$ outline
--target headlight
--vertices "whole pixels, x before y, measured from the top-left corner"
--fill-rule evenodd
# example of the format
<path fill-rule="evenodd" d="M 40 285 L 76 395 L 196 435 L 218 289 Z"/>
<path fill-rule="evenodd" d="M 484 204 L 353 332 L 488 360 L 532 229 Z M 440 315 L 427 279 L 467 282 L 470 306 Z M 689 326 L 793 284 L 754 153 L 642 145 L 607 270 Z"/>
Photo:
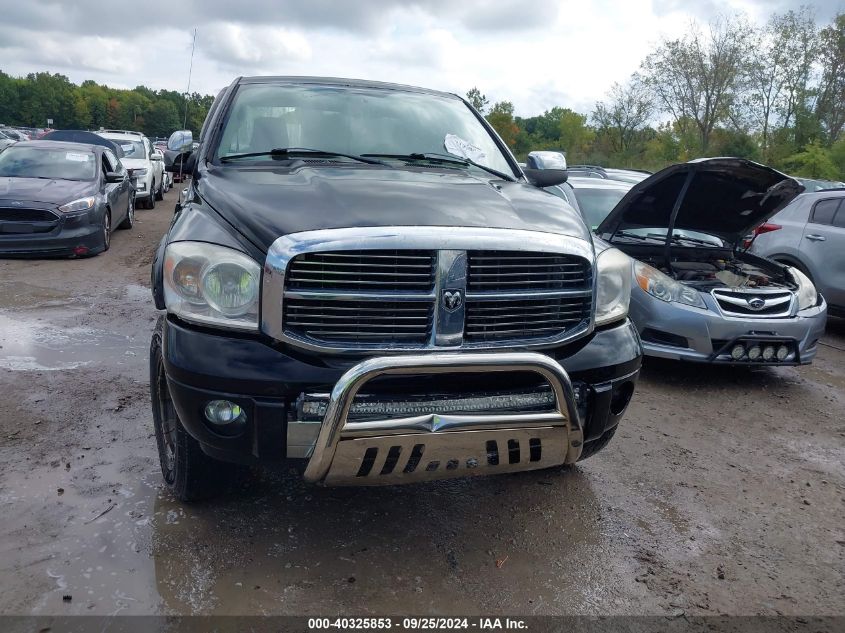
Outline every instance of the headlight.
<path fill-rule="evenodd" d="M 798 299 L 798 309 L 801 310 L 813 307 L 818 303 L 818 295 L 815 287 L 812 281 L 803 273 L 795 267 L 788 267 L 788 271 L 793 278 L 798 287 L 797 295 Z"/>
<path fill-rule="evenodd" d="M 94 207 L 96 201 L 94 197 L 86 197 L 65 204 L 59 207 L 60 211 L 67 213 L 85 211 Z"/>
<path fill-rule="evenodd" d="M 639 261 L 634 261 L 634 273 L 639 287 L 654 297 L 667 302 L 676 302 L 700 308 L 706 309 L 706 304 L 697 290 L 675 280 L 658 270 Z"/>
<path fill-rule="evenodd" d="M 596 266 L 597 272 L 596 325 L 601 325 L 624 318 L 628 314 L 631 286 L 631 259 L 619 250 L 611 247 L 598 255 Z"/>
<path fill-rule="evenodd" d="M 258 295 L 261 266 L 249 257 L 235 250 L 218 245 L 196 242 L 175 242 L 166 247 L 164 262 L 164 295 L 167 311 L 190 321 L 237 329 L 258 330 Z"/>
<path fill-rule="evenodd" d="M 146 175 L 148 171 L 146 168 L 136 168 L 138 169 L 133 169 L 131 170 L 132 174 L 133 177 Z"/>

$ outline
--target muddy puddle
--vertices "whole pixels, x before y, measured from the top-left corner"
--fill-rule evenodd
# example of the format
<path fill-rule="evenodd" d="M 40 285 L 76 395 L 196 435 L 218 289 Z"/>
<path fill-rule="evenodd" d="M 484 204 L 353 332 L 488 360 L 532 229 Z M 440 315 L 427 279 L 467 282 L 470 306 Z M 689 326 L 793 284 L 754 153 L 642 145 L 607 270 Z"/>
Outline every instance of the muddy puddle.
<path fill-rule="evenodd" d="M 72 460 L 31 472 L 0 495 L 0 507 L 41 507 L 36 513 L 15 513 L 5 530 L 22 538 L 33 520 L 51 528 L 22 554 L 16 552 L 8 563 L 41 576 L 40 589 L 30 604 L 31 614 L 255 614 L 320 613 L 354 603 L 380 613 L 420 610 L 441 613 L 468 613 L 522 606 L 526 612 L 600 607 L 631 572 L 608 564 L 621 533 L 605 520 L 588 478 L 580 474 L 528 474 L 495 478 L 372 490 L 307 488 L 289 473 L 265 472 L 232 487 L 212 504 L 188 505 L 177 503 L 163 488 L 156 463 L 118 447 Z M 615 583 L 598 587 L 592 577 L 596 564 Z"/>
<path fill-rule="evenodd" d="M 87 327 L 66 327 L 52 323 L 44 318 L 20 312 L 13 314 L 0 311 L 0 368 L 15 371 L 48 371 L 71 370 L 96 364 L 123 366 L 133 363 L 133 357 L 145 354 L 148 341 L 134 340 L 129 336 Z"/>

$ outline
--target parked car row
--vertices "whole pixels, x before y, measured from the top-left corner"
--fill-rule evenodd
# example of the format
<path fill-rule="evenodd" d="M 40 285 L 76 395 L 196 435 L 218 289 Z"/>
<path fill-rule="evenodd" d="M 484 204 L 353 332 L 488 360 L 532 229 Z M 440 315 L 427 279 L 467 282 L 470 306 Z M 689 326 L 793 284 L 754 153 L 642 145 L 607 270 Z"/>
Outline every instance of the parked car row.
<path fill-rule="evenodd" d="M 139 132 L 120 130 L 101 130 L 94 132 L 79 130 L 51 130 L 38 141 L 17 140 L 4 143 L 0 138 L 0 177 L 5 177 L 0 191 L 0 253 L 9 256 L 92 256 L 109 249 L 112 228 L 133 228 L 136 202 L 153 209 L 157 200 L 161 200 L 172 182 L 164 168 L 164 154 Z"/>

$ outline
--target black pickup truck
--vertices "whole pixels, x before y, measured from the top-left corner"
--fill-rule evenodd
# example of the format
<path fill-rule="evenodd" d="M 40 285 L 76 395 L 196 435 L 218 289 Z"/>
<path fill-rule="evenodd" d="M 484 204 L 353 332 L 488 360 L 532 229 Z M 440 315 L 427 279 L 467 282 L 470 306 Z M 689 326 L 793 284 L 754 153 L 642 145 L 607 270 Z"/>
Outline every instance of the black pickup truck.
<path fill-rule="evenodd" d="M 632 272 L 629 257 L 595 239 L 573 208 L 541 188 L 565 181 L 565 170 L 521 168 L 493 129 L 466 101 L 456 95 L 400 85 L 327 78 L 240 77 L 218 95 L 203 126 L 196 151 L 190 131 L 173 133 L 168 149 L 185 154 L 183 167 L 192 177 L 153 262 L 152 285 L 156 307 L 163 311 L 150 344 L 151 395 L 157 441 L 165 480 L 176 496 L 186 501 L 210 495 L 225 481 L 233 464 L 283 462 L 299 465 L 306 481 L 328 485 L 374 485 L 555 467 L 589 457 L 608 443 L 631 398 L 641 362 L 641 343 L 627 316 Z"/>

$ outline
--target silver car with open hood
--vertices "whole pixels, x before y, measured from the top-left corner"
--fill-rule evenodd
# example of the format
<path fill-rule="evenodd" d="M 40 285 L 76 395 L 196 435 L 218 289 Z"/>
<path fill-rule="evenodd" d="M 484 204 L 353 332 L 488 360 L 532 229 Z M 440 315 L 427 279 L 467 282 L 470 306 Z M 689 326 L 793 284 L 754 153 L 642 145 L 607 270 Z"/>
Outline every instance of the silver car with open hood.
<path fill-rule="evenodd" d="M 811 363 L 825 326 L 827 305 L 810 280 L 798 270 L 742 251 L 743 236 L 776 213 L 803 191 L 803 186 L 795 180 L 768 167 L 738 158 L 711 158 L 670 166 L 634 186 L 596 229 L 600 237 L 635 258 L 630 313 L 643 341 L 645 354 L 679 360 L 736 364 L 794 365 Z"/>

